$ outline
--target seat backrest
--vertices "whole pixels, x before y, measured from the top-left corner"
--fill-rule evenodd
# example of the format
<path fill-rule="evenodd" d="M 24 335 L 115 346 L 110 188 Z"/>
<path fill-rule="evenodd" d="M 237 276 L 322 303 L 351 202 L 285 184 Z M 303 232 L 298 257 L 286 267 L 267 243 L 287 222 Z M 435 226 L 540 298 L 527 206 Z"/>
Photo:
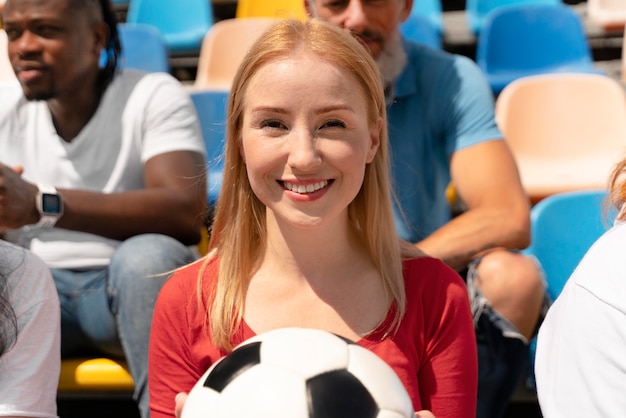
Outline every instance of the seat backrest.
<path fill-rule="evenodd" d="M 123 23 L 118 25 L 118 29 L 122 48 L 122 67 L 138 69 L 150 72 L 170 72 L 169 57 L 169 52 L 164 39 L 160 32 L 153 26 L 145 24 L 139 24 Z"/>
<path fill-rule="evenodd" d="M 478 65 L 487 73 L 515 70 L 531 70 L 549 72 L 557 70 L 561 67 L 593 67 L 593 59 L 581 18 L 567 5 L 544 5 L 540 4 L 526 5 L 500 7 L 488 15 L 478 40 L 476 58 Z"/>
<path fill-rule="evenodd" d="M 301 20 L 307 20 L 307 15 L 304 6 L 304 0 L 238 0 L 237 3 L 235 18 L 241 18 L 258 17 L 295 18 Z"/>
<path fill-rule="evenodd" d="M 198 53 L 204 36 L 208 32 L 214 21 L 212 2 L 204 0 L 130 0 L 126 22 L 134 24 L 138 23 L 149 24 L 156 27 L 165 38 L 170 53 Z"/>
<path fill-rule="evenodd" d="M 412 3 L 411 15 L 416 16 L 424 17 L 430 21 L 437 31 L 440 36 L 443 33 L 444 27 L 442 7 L 441 0 L 417 0 Z"/>
<path fill-rule="evenodd" d="M 428 46 L 435 49 L 442 49 L 441 34 L 439 31 L 429 19 L 420 15 L 411 15 L 400 25 L 400 31 L 405 38 Z"/>
<path fill-rule="evenodd" d="M 497 123 L 515 154 L 535 154 L 539 152 L 551 158 L 560 159 L 589 155 L 612 146 L 619 158 L 620 148 L 626 146 L 626 100 L 623 89 L 619 83 L 608 76 L 596 74 L 569 74 L 553 73 L 520 78 L 508 85 L 502 92 L 496 102 L 495 111 Z"/>
<path fill-rule="evenodd" d="M 190 95 L 197 112 L 207 153 L 208 181 L 208 196 L 209 204 L 213 207 L 217 200 L 221 188 L 223 167 L 223 155 L 225 135 L 227 108 L 229 94 L 229 90 L 205 89 L 191 89 Z"/>
<path fill-rule="evenodd" d="M 12 68 L 8 55 L 8 41 L 6 33 L 3 29 L 0 29 L 0 81 L 15 78 L 15 74 Z"/>
<path fill-rule="evenodd" d="M 562 74 L 558 73 L 519 78 L 504 88 L 497 100 L 495 108 L 496 120 L 517 162 L 523 186 L 534 203 L 548 195 L 564 191 L 606 187 L 608 177 L 611 169 L 626 153 L 626 102 L 624 91 L 619 83 L 608 76 L 593 74 Z"/>
<path fill-rule="evenodd" d="M 559 295 L 565 283 L 592 244 L 611 226 L 616 215 L 616 210 L 606 207 L 605 199 L 607 195 L 607 190 L 588 190 L 555 194 L 536 204 L 531 211 L 531 232 L 532 238 L 531 245 L 526 249 L 525 253 L 534 255 L 539 261 L 545 273 L 548 284 L 548 292 L 553 300 Z"/>
<path fill-rule="evenodd" d="M 480 34 L 486 18 L 489 13 L 503 6 L 507 6 L 519 4 L 560 4 L 562 0 L 466 0 L 465 12 L 466 18 L 469 29 L 476 35 Z"/>
<path fill-rule="evenodd" d="M 204 39 L 200 53 L 194 86 L 198 88 L 208 88 L 229 89 L 238 67 L 246 53 L 262 32 L 279 18 L 260 17 L 256 18 L 235 19 L 226 19 L 215 23 Z"/>

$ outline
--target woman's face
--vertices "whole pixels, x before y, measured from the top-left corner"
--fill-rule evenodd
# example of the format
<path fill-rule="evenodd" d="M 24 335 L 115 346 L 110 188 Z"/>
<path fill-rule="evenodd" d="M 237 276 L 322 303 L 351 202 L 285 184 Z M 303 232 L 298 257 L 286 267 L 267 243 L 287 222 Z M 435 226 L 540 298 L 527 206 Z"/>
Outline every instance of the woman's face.
<path fill-rule="evenodd" d="M 270 62 L 261 67 L 251 79 L 245 96 L 242 131 L 242 152 L 251 186 L 255 194 L 265 205 L 278 222 L 310 229 L 343 216 L 347 221 L 347 207 L 359 191 L 363 182 L 366 164 L 372 161 L 379 144 L 380 120 L 372 127 L 368 120 L 366 96 L 354 76 L 336 66 L 305 52 L 298 52 L 291 56 Z"/>

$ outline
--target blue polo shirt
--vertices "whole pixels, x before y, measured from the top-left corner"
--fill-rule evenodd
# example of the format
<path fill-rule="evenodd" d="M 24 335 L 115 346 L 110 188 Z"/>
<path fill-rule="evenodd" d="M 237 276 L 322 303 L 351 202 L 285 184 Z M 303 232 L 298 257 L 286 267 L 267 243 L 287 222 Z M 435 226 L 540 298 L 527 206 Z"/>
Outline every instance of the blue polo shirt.
<path fill-rule="evenodd" d="M 392 103 L 387 106 L 394 192 L 402 209 L 394 204 L 394 212 L 399 235 L 406 240 L 416 243 L 450 220 L 450 208 L 444 192 L 450 181 L 450 159 L 455 151 L 489 140 L 502 140 L 502 135 L 495 123 L 493 95 L 481 71 L 473 61 L 466 57 L 432 49 L 409 41 L 404 41 L 408 61 L 404 70 L 395 83 Z"/>

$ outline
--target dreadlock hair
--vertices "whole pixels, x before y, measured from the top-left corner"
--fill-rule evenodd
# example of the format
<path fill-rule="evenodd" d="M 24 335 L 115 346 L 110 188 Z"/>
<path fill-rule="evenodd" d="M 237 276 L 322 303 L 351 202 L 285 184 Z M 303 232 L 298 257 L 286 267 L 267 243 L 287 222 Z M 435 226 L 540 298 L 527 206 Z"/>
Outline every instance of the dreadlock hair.
<path fill-rule="evenodd" d="M 121 55 L 122 50 L 117 27 L 118 21 L 114 10 L 110 0 L 98 0 L 103 19 L 109 30 L 109 38 L 105 49 L 106 55 L 106 63 L 101 72 L 99 82 L 101 87 L 104 87 L 110 83 L 114 76 L 117 70 Z"/>

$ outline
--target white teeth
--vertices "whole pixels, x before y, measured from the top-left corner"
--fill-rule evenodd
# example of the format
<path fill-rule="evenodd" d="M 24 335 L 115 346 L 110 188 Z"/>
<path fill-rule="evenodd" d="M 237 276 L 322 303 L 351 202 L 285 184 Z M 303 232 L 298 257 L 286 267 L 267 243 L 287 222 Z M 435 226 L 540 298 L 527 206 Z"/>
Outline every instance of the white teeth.
<path fill-rule="evenodd" d="M 291 183 L 285 182 L 283 183 L 285 188 L 293 192 L 296 192 L 302 194 L 311 193 L 320 190 L 328 185 L 328 181 L 324 180 L 316 183 L 306 185 L 296 185 Z"/>

